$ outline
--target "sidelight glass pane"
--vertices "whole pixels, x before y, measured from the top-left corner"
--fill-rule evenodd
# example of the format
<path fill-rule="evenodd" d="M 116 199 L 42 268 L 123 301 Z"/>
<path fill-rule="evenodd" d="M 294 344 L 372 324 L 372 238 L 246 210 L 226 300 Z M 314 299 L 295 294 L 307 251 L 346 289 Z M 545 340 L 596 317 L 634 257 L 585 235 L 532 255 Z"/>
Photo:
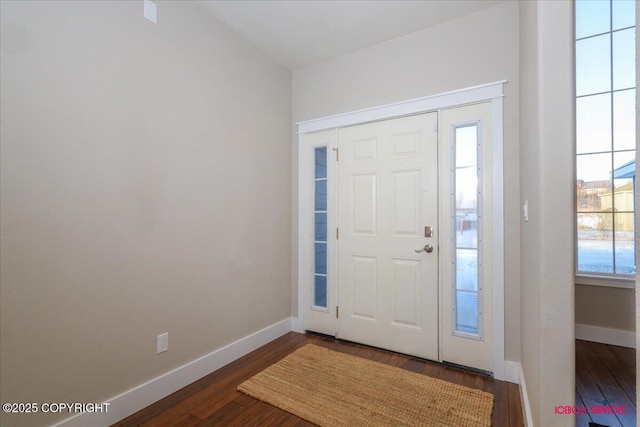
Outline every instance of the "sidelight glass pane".
<path fill-rule="evenodd" d="M 478 219 L 476 210 L 464 210 L 458 209 L 456 212 L 456 227 L 455 232 L 456 248 L 478 248 Z"/>
<path fill-rule="evenodd" d="M 576 126 L 577 154 L 602 152 L 611 150 L 611 94 L 605 94 L 582 97 L 576 100 Z"/>
<path fill-rule="evenodd" d="M 314 278 L 314 306 L 326 308 L 327 306 L 327 276 L 315 275 Z"/>
<path fill-rule="evenodd" d="M 315 233 L 314 241 L 327 241 L 327 213 L 325 212 L 323 213 L 315 213 Z"/>
<path fill-rule="evenodd" d="M 476 167 L 477 161 L 477 125 L 472 126 L 458 127 L 455 131 L 455 139 L 456 149 L 455 156 L 456 168 L 469 167 Z"/>
<path fill-rule="evenodd" d="M 478 334 L 478 292 L 470 292 L 458 290 L 456 294 L 456 300 L 457 304 L 456 311 L 456 327 L 457 331 L 474 334 Z"/>
<path fill-rule="evenodd" d="M 314 279 L 313 306 L 327 308 L 327 264 L 328 260 L 327 253 L 328 246 L 327 233 L 328 222 L 327 205 L 327 147 L 319 147 L 314 149 L 314 233 Z"/>
<path fill-rule="evenodd" d="M 455 330 L 459 332 L 478 334 L 479 288 L 479 252 L 480 248 L 478 244 L 479 222 L 479 199 L 478 130 L 478 124 L 456 128 L 454 136 L 455 163 L 453 175 L 456 219 L 453 232 L 455 248 Z"/>
<path fill-rule="evenodd" d="M 322 178 L 327 178 L 327 147 L 315 148 L 315 179 Z"/>
<path fill-rule="evenodd" d="M 320 274 L 327 274 L 327 243 L 315 243 L 315 273 Z"/>
<path fill-rule="evenodd" d="M 456 286 L 458 290 L 474 291 L 478 291 L 478 254 L 477 250 L 461 249 L 456 249 Z"/>
<path fill-rule="evenodd" d="M 576 91 L 578 96 L 593 94 L 609 91 L 611 89 L 610 44 L 610 34 L 604 35 L 582 40 L 576 41 Z"/>
<path fill-rule="evenodd" d="M 456 186 L 455 197 L 456 195 L 456 208 L 474 211 L 477 209 L 478 190 L 477 167 L 470 167 L 456 168 L 455 176 Z"/>
<path fill-rule="evenodd" d="M 327 211 L 327 180 L 316 180 L 315 183 L 315 211 Z"/>

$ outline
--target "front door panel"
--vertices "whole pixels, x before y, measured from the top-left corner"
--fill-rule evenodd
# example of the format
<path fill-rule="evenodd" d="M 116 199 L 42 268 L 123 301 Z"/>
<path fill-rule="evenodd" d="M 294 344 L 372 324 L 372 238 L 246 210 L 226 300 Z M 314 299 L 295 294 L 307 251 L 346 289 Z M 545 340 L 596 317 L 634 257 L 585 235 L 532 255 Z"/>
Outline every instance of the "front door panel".
<path fill-rule="evenodd" d="M 338 302 L 339 306 L 338 335 L 341 338 L 434 360 L 438 359 L 438 159 L 437 140 L 437 112 L 349 127 L 339 130 L 338 139 L 340 157 L 338 167 Z"/>

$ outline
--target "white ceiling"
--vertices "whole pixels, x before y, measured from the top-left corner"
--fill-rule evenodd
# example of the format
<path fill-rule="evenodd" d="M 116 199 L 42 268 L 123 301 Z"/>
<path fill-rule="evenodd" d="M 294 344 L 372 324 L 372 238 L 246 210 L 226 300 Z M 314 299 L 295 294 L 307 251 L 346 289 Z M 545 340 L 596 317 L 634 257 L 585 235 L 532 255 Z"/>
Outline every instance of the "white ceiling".
<path fill-rule="evenodd" d="M 412 1 L 334 0 L 200 0 L 201 5 L 277 61 L 291 69 L 301 68 L 311 64 L 398 37 L 499 4 L 505 0 L 416 0 Z"/>

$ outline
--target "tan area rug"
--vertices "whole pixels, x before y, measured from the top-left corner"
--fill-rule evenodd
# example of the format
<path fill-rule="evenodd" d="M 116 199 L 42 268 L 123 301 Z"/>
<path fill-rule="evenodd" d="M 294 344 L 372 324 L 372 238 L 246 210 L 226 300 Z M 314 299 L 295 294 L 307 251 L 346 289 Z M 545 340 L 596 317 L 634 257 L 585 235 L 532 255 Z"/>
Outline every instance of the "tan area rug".
<path fill-rule="evenodd" d="M 434 426 L 469 427 L 490 426 L 494 395 L 358 357 L 337 352 L 312 344 L 308 344 L 241 384 L 238 390 L 321 426 Z"/>

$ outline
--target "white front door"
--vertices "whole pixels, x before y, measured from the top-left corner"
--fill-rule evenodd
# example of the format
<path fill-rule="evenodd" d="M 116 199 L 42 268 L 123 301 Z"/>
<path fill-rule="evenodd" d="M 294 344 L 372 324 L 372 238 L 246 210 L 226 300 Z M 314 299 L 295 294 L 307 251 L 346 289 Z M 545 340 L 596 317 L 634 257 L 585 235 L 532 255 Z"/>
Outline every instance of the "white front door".
<path fill-rule="evenodd" d="M 304 286 L 300 300 L 304 311 L 304 329 L 428 359 L 453 363 L 495 373 L 497 379 L 504 379 L 503 321 L 502 180 L 501 98 L 464 106 L 442 108 L 436 112 L 302 133 L 302 195 L 304 219 L 303 226 L 301 282 Z"/>
<path fill-rule="evenodd" d="M 437 113 L 430 113 L 338 129 L 338 228 L 337 287 L 339 311 L 337 333 L 340 338 L 438 361 L 438 174 Z"/>

